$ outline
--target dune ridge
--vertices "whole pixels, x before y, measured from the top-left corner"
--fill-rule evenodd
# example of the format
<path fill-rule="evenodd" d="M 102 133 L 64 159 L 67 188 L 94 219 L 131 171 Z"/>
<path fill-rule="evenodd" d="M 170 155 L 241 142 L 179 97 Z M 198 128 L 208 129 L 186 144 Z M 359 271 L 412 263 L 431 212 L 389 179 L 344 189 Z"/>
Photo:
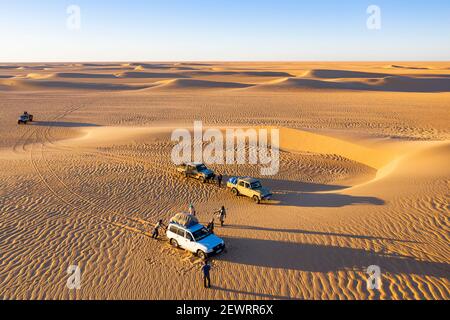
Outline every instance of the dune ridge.
<path fill-rule="evenodd" d="M 252 85 L 235 82 L 225 82 L 204 80 L 192 79 L 176 79 L 174 80 L 164 81 L 158 82 L 159 85 L 150 89 L 152 90 L 161 89 L 159 90 L 176 89 L 180 90 L 201 89 L 229 89 L 246 88 Z"/>
<path fill-rule="evenodd" d="M 137 90 L 147 88 L 150 86 L 146 85 L 132 85 L 120 84 L 98 83 L 90 82 L 92 83 L 82 82 L 72 82 L 53 80 L 20 80 L 15 79 L 11 80 L 0 81 L 0 85 L 2 85 L 6 88 L 10 90 L 38 90 L 42 89 L 55 90 L 94 90 L 98 91 Z"/>
<path fill-rule="evenodd" d="M 310 78 L 287 78 L 260 85 L 255 85 L 251 90 L 272 90 L 276 91 L 283 90 L 344 90 L 358 91 L 403 92 L 450 92 L 450 79 L 442 77 L 443 78 L 435 77 L 417 78 L 402 76 L 389 76 L 382 79 L 372 78 L 349 81 L 346 79 L 334 79 L 334 81 L 327 81 Z"/>

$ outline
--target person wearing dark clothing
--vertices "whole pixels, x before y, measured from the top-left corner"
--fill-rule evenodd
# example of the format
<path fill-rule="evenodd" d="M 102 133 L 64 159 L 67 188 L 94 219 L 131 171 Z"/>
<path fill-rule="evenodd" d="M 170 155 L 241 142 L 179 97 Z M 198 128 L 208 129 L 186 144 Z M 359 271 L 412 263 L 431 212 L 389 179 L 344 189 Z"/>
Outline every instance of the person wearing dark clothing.
<path fill-rule="evenodd" d="M 153 239 L 157 239 L 159 236 L 159 229 L 165 225 L 163 224 L 162 220 L 158 220 L 160 221 L 155 225 L 152 236 Z"/>
<path fill-rule="evenodd" d="M 223 176 L 220 174 L 217 176 L 218 181 L 218 185 L 220 189 L 221 188 Z"/>
<path fill-rule="evenodd" d="M 214 217 L 208 225 L 207 228 L 211 233 L 214 233 L 214 228 L 215 224 L 214 221 Z"/>
<path fill-rule="evenodd" d="M 216 212 L 218 215 L 219 220 L 222 227 L 224 226 L 224 222 L 226 217 L 226 211 L 224 206 L 222 206 L 220 210 Z"/>
<path fill-rule="evenodd" d="M 206 288 L 211 288 L 211 287 L 210 273 L 211 267 L 208 263 L 208 261 L 205 261 L 205 263 L 202 267 L 201 270 L 203 274 L 204 286 Z"/>

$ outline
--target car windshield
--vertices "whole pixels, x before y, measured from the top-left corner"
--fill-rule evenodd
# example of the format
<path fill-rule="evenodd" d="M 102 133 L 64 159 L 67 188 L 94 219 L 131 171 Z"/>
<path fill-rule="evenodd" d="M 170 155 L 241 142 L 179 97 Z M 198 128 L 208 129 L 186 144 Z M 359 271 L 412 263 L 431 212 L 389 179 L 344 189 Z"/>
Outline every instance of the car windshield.
<path fill-rule="evenodd" d="M 207 170 L 207 168 L 203 163 L 202 165 L 198 165 L 197 168 L 198 171 L 203 171 Z"/>
<path fill-rule="evenodd" d="M 258 180 L 257 182 L 253 182 L 251 185 L 251 189 L 258 189 L 262 188 L 262 186 L 260 182 Z"/>
<path fill-rule="evenodd" d="M 197 242 L 205 238 L 211 234 L 209 230 L 203 227 L 203 228 L 200 229 L 194 232 L 193 231 L 193 236 L 196 242 Z"/>

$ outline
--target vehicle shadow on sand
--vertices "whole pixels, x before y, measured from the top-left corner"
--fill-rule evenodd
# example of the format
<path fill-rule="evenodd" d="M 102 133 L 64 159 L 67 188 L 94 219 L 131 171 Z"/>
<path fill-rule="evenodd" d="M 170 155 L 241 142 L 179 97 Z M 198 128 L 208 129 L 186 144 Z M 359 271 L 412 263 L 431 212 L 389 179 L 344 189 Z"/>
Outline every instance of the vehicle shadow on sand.
<path fill-rule="evenodd" d="M 268 205 L 286 206 L 309 207 L 341 207 L 360 204 L 373 205 L 381 206 L 385 204 L 384 200 L 375 197 L 367 196 L 356 196 L 333 193 L 318 193 L 321 192 L 326 192 L 343 190 L 349 187 L 347 186 L 310 183 L 295 181 L 279 180 L 263 180 L 264 185 L 270 188 L 273 194 L 273 200 L 264 202 L 262 203 Z"/>
<path fill-rule="evenodd" d="M 242 230 L 261 231 L 268 232 L 289 233 L 293 234 L 314 235 L 333 237 L 344 237 L 348 238 L 365 240 L 369 240 L 374 241 L 372 240 L 392 241 L 408 243 L 419 243 L 416 241 L 399 239 L 382 237 L 361 235 L 342 233 L 326 232 L 305 230 L 299 229 L 287 229 L 271 228 L 254 226 L 242 225 L 226 225 L 222 228 L 231 229 Z"/>
<path fill-rule="evenodd" d="M 290 193 L 313 192 L 317 192 L 336 191 L 345 189 L 350 187 L 349 186 L 339 185 L 334 185 L 314 183 L 300 181 L 290 180 L 265 179 L 264 179 L 261 180 L 265 187 L 270 188 L 272 192 L 281 193 Z"/>
<path fill-rule="evenodd" d="M 61 122 L 43 121 L 37 121 L 33 122 L 34 127 L 35 126 L 50 127 L 65 127 L 69 128 L 86 127 L 100 127 L 100 125 L 88 123 L 72 122 Z"/>
<path fill-rule="evenodd" d="M 369 251 L 363 249 L 311 244 L 298 243 L 270 240 L 243 238 L 223 237 L 228 247 L 227 253 L 215 259 L 219 260 L 259 267 L 277 268 L 310 272 L 333 272 L 345 270 L 352 271 L 366 272 L 367 267 L 374 265 L 380 266 L 384 273 L 416 275 L 444 278 L 450 277 L 450 266 L 446 263 L 415 260 L 413 257 L 390 253 Z"/>
<path fill-rule="evenodd" d="M 326 207 L 330 208 L 337 207 L 343 207 L 353 205 L 373 205 L 380 206 L 385 204 L 384 200 L 375 197 L 365 196 L 356 196 L 332 193 L 291 193 L 275 194 L 274 192 L 274 200 L 264 203 L 268 205 L 286 206 L 307 207 Z"/>

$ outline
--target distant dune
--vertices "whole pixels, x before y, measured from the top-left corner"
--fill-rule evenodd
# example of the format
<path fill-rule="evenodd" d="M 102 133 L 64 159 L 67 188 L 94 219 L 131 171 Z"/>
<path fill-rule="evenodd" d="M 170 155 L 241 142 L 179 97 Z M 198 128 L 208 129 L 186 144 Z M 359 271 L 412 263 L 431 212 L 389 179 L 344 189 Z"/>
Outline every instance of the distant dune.
<path fill-rule="evenodd" d="M 4 69 L 8 70 L 15 69 L 19 68 L 19 66 L 15 65 L 0 65 L 0 70 L 6 70 Z"/>
<path fill-rule="evenodd" d="M 317 78 L 329 79 L 344 78 L 377 78 L 389 76 L 389 74 L 383 73 L 358 72 L 358 71 L 335 70 L 314 69 L 306 72 L 302 77 Z"/>
<path fill-rule="evenodd" d="M 254 66 L 248 69 L 240 65 L 231 68 L 226 65 L 215 65 L 196 63 L 86 63 L 69 65 L 59 64 L 37 65 L 16 64 L 0 66 L 3 91 L 10 89 L 22 90 L 42 88 L 79 90 L 138 90 L 150 88 L 163 90 L 214 89 L 218 90 L 231 89 L 239 89 L 274 92 L 281 91 L 316 91 L 320 90 L 337 91 L 371 91 L 428 93 L 437 92 L 450 92 L 450 75 L 443 71 L 427 72 L 428 68 L 419 65 L 405 66 L 391 64 L 388 68 L 382 65 L 377 68 L 369 68 L 360 70 L 329 68 L 314 67 L 305 71 L 305 68 L 291 69 L 286 67 L 277 69 L 263 68 L 259 70 Z M 446 70 L 442 67 L 433 67 L 433 70 Z M 388 74 L 387 69 L 399 69 Z M 412 71 L 402 73 L 398 71 L 403 69 Z M 26 75 L 23 70 L 34 70 Z M 96 79 L 106 79 L 97 84 Z M 424 70 L 417 73 L 411 70 Z M 11 82 L 13 80 L 21 80 L 17 83 Z M 92 79 L 88 84 L 85 79 Z M 156 83 L 149 79 L 157 79 Z M 106 81 L 108 78 L 115 81 Z M 387 72 L 375 72 L 381 70 Z"/>
<path fill-rule="evenodd" d="M 186 78 L 187 76 L 177 73 L 168 73 L 148 72 L 147 72 L 125 71 L 127 72 L 118 73 L 117 76 L 123 78 Z"/>
<path fill-rule="evenodd" d="M 237 76 L 258 77 L 293 77 L 293 75 L 289 73 L 285 72 L 258 71 L 196 71 L 194 72 L 190 72 L 184 73 L 193 76 Z"/>
<path fill-rule="evenodd" d="M 20 90 L 24 91 L 29 90 L 84 90 L 110 91 L 125 90 L 137 90 L 142 89 L 150 87 L 146 85 L 133 85 L 119 84 L 97 83 L 75 82 L 58 81 L 42 80 L 18 80 L 6 80 L 0 81 L 0 85 L 2 85 L 3 90 Z"/>
<path fill-rule="evenodd" d="M 149 63 L 132 63 L 129 65 L 138 69 L 136 70 L 153 69 L 170 69 L 174 66 L 173 65 L 167 64 Z"/>
<path fill-rule="evenodd" d="M 389 65 L 388 68 L 404 69 L 421 70 L 427 70 L 430 68 L 424 67 L 419 67 L 409 66 L 393 65 Z"/>
<path fill-rule="evenodd" d="M 84 78 L 97 79 L 113 79 L 117 77 L 113 74 L 109 74 L 89 73 L 56 73 L 55 76 L 61 78 L 71 78 L 75 79 L 80 78 L 80 79 Z"/>
<path fill-rule="evenodd" d="M 373 79 L 356 79 L 353 81 L 348 81 L 344 79 L 337 79 L 334 81 L 329 81 L 307 78 L 289 78 L 269 83 L 256 86 L 250 89 L 257 90 L 331 90 L 345 90 L 368 91 L 408 92 L 450 92 L 450 79 L 446 78 L 419 78 L 399 76 L 389 76 L 381 79 L 371 78 Z"/>
<path fill-rule="evenodd" d="M 155 89 L 165 89 L 163 90 L 172 89 L 184 90 L 197 89 L 226 89 L 241 88 L 245 88 L 251 86 L 251 85 L 235 82 L 222 82 L 201 80 L 189 79 L 178 79 L 174 80 L 160 82 L 160 85 L 155 87 Z"/>

